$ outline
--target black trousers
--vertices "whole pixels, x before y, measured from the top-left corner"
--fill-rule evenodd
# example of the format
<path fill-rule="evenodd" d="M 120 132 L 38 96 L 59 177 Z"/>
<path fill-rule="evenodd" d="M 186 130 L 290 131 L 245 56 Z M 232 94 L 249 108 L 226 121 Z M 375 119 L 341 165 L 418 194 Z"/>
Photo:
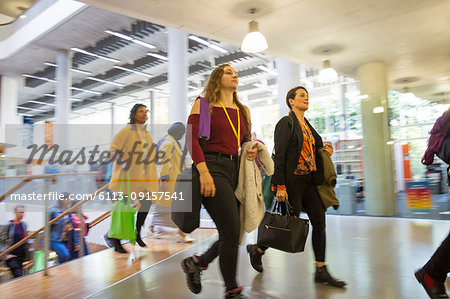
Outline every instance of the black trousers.
<path fill-rule="evenodd" d="M 14 257 L 7 260 L 6 261 L 7 266 L 9 267 L 11 271 L 14 278 L 19 277 L 23 275 L 22 261 L 23 261 L 22 257 Z"/>
<path fill-rule="evenodd" d="M 316 186 L 313 182 L 312 175 L 306 175 L 304 176 L 298 176 L 294 179 L 286 182 L 286 187 L 288 195 L 288 199 L 294 211 L 294 215 L 299 216 L 302 209 L 308 215 L 312 228 L 312 244 L 316 262 L 325 262 L 326 237 L 325 226 L 326 228 L 325 208 L 319 196 Z M 257 246 L 264 251 L 269 247 L 261 245 Z M 282 203 L 282 212 L 286 213 L 286 205 Z"/>
<path fill-rule="evenodd" d="M 450 231 L 446 238 L 438 248 L 428 262 L 424 266 L 423 268 L 430 276 L 438 281 L 445 282 L 447 275 L 450 271 Z"/>
<path fill-rule="evenodd" d="M 221 157 L 211 154 L 205 154 L 206 163 L 213 178 L 216 189 L 216 193 L 215 197 L 203 198 L 203 204 L 216 225 L 219 235 L 219 240 L 214 243 L 205 253 L 198 257 L 201 266 L 206 266 L 219 256 L 220 269 L 225 283 L 226 289 L 230 290 L 238 287 L 236 280 L 237 264 L 239 240 L 240 229 L 239 206 L 238 201 L 234 195 L 234 191 L 237 185 L 238 173 L 238 159 L 230 160 L 230 157 Z"/>
<path fill-rule="evenodd" d="M 141 205 L 137 214 L 136 224 L 136 228 L 137 234 L 140 234 L 140 232 L 148 214 L 151 206 L 152 205 L 152 201 L 151 199 L 141 198 L 140 201 Z"/>

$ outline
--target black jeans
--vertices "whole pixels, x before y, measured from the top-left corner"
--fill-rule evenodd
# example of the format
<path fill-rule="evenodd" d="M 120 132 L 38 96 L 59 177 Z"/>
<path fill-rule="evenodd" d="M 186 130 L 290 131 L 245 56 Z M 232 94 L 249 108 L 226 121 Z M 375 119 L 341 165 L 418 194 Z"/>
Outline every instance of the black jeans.
<path fill-rule="evenodd" d="M 137 214 L 136 224 L 136 228 L 137 234 L 141 235 L 140 234 L 140 232 L 148 214 L 151 206 L 152 205 L 152 201 L 151 199 L 143 198 L 141 199 L 139 199 L 141 204 L 141 205 Z"/>
<path fill-rule="evenodd" d="M 230 160 L 230 157 L 221 157 L 211 154 L 205 154 L 206 163 L 213 178 L 216 189 L 216 193 L 215 197 L 203 198 L 203 204 L 216 225 L 219 235 L 219 240 L 214 243 L 203 255 L 199 256 L 199 261 L 201 266 L 206 266 L 219 256 L 220 269 L 225 283 L 226 289 L 230 290 L 238 287 L 236 280 L 237 264 L 239 240 L 240 229 L 239 206 L 238 201 L 234 195 L 234 191 L 237 185 L 238 173 L 238 168 L 239 164 L 237 159 Z"/>
<path fill-rule="evenodd" d="M 446 238 L 435 252 L 428 262 L 424 265 L 423 269 L 433 278 L 441 282 L 445 282 L 447 275 L 450 271 L 450 231 Z"/>
<path fill-rule="evenodd" d="M 287 181 L 286 186 L 289 201 L 294 211 L 294 215 L 299 216 L 302 209 L 308 216 L 312 226 L 312 244 L 316 262 L 325 262 L 326 236 L 325 230 L 326 224 L 325 214 L 326 210 L 319 196 L 316 186 L 313 182 L 312 175 L 306 175 L 302 176 L 298 176 L 293 180 Z M 264 251 L 269 247 L 262 245 L 257 246 Z M 282 204 L 282 212 L 285 213 L 286 209 L 285 204 Z"/>
<path fill-rule="evenodd" d="M 9 267 L 11 271 L 14 278 L 19 277 L 23 275 L 22 260 L 23 260 L 22 257 L 14 257 L 7 260 L 6 261 L 7 266 Z"/>

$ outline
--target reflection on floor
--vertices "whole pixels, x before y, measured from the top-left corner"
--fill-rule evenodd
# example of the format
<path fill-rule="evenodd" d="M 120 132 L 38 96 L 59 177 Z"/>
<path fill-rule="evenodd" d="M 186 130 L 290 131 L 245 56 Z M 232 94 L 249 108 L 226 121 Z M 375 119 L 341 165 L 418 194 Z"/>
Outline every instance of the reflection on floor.
<path fill-rule="evenodd" d="M 26 276 L 0 285 L 0 298 L 29 298 L 33 297 L 52 298 L 84 298 L 136 273 L 158 263 L 171 256 L 175 259 L 178 253 L 217 234 L 216 229 L 199 229 L 190 235 L 197 240 L 192 244 L 180 244 L 168 238 L 156 239 L 143 239 L 149 246 L 144 248 L 125 243 L 124 248 L 131 253 L 125 254 L 115 253 L 113 249 L 109 249 L 48 269 L 49 276 L 43 276 L 42 272 Z"/>
<path fill-rule="evenodd" d="M 354 216 L 339 216 L 329 215 L 327 219 L 327 261 L 331 274 L 349 283 L 346 289 L 338 289 L 323 285 L 318 285 L 313 282 L 314 266 L 310 238 L 304 253 L 296 254 L 289 254 L 271 249 L 267 251 L 263 258 L 265 273 L 259 274 L 251 268 L 244 246 L 240 247 L 238 282 L 244 286 L 246 295 L 250 298 L 297 298 L 334 299 L 363 298 L 390 299 L 397 298 L 414 299 L 427 298 L 426 293 L 414 278 L 414 271 L 425 263 L 446 236 L 450 228 L 450 223 L 446 221 Z M 180 254 L 122 281 L 90 297 L 95 298 L 222 298 L 223 284 L 217 261 L 213 262 L 202 276 L 203 291 L 198 295 L 192 294 L 186 287 L 184 274 L 181 270 L 179 264 L 182 259 L 195 253 L 201 253 L 213 242 L 213 238 L 188 249 Z M 253 233 L 246 237 L 245 243 L 255 241 L 257 234 Z"/>

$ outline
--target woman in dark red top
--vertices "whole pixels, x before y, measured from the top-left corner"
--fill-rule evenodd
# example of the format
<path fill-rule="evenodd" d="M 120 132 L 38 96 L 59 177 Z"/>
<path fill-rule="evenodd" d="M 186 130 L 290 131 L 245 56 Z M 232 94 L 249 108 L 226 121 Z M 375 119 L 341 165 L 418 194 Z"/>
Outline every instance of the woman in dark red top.
<path fill-rule="evenodd" d="M 203 255 L 195 255 L 182 261 L 182 267 L 187 276 L 187 283 L 190 290 L 194 293 L 199 293 L 201 289 L 200 275 L 201 271 L 207 269 L 209 263 L 219 256 L 220 267 L 226 288 L 225 298 L 244 298 L 241 293 L 242 288 L 238 287 L 236 280 L 236 274 L 240 228 L 239 209 L 239 203 L 234 195 L 234 191 L 237 185 L 238 171 L 238 158 L 240 145 L 244 142 L 250 140 L 251 125 L 249 109 L 240 103 L 237 97 L 236 91 L 238 84 L 237 72 L 229 65 L 225 64 L 217 67 L 212 73 L 202 95 L 209 101 L 211 116 L 210 139 L 206 141 L 203 150 L 198 142 L 200 99 L 196 100 L 188 119 L 188 126 L 192 127 L 188 132 L 186 138 L 188 148 L 199 173 L 201 193 L 204 197 L 202 203 L 215 223 L 219 234 L 219 239 Z M 252 149 L 242 154 L 249 160 L 255 160 L 257 149 Z"/>

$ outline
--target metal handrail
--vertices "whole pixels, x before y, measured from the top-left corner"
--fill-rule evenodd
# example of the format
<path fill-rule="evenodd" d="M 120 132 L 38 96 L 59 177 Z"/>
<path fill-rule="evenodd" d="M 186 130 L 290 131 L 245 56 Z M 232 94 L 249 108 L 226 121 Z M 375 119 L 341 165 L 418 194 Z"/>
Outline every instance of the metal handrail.
<path fill-rule="evenodd" d="M 35 179 L 52 179 L 52 183 L 55 183 L 56 177 L 57 176 L 67 175 L 88 174 L 94 174 L 98 172 L 77 172 L 75 173 L 64 173 L 52 174 L 34 175 L 20 176 L 4 177 L 0 177 L 0 179 L 11 178 L 19 178 L 24 177 L 24 179 L 17 184 L 2 195 L 0 197 L 0 203 L 4 200 L 10 195 L 19 189 L 24 185 L 29 182 Z"/>
<path fill-rule="evenodd" d="M 89 224 L 89 229 L 95 226 L 96 225 L 109 217 L 110 217 L 110 211 L 108 211 L 106 212 L 95 219 L 91 222 Z"/>
<path fill-rule="evenodd" d="M 44 226 L 29 235 L 20 241 L 16 243 L 1 253 L 0 254 L 0 258 L 1 258 L 10 252 L 23 244 L 29 239 L 33 237 L 40 232 L 45 229 L 45 226 Z M 61 214 L 50 221 L 45 225 L 51 225 L 77 208 L 86 202 L 90 201 L 90 199 L 84 199 L 79 202 Z M 108 184 L 105 185 L 94 192 L 88 197 L 86 198 L 94 198 L 94 196 L 103 191 L 110 185 Z M 47 177 L 46 178 L 53 176 L 55 174 L 50 174 L 52 175 L 46 175 Z"/>

